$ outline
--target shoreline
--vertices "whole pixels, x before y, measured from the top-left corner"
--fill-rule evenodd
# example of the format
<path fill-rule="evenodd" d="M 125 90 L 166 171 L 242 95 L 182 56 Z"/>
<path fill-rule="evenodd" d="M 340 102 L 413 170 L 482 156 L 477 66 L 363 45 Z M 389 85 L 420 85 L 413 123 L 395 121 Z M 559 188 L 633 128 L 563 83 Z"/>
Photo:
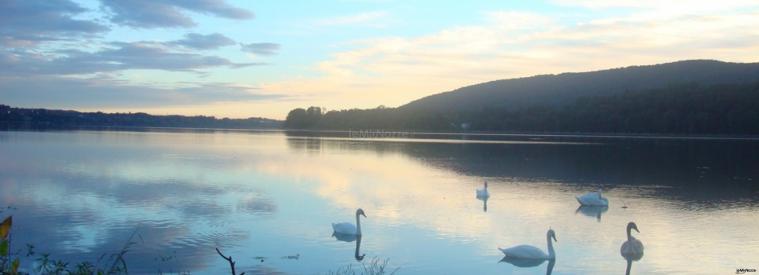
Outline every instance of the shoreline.
<path fill-rule="evenodd" d="M 560 139 L 609 139 L 622 140 L 626 139 L 641 140 L 694 140 L 717 141 L 723 140 L 728 141 L 759 141 L 759 135 L 691 135 L 644 133 L 594 133 L 572 132 L 445 132 L 419 131 L 390 131 L 377 129 L 371 130 L 330 130 L 308 129 L 260 128 L 220 128 L 198 127 L 156 127 L 134 126 L 78 126 L 74 127 L 1 127 L 0 131 L 29 131 L 33 132 L 56 131 L 120 131 L 143 132 L 259 132 L 275 133 L 280 132 L 291 136 L 310 137 L 336 137 L 352 139 L 379 140 L 396 139 L 449 139 L 453 138 L 467 140 L 471 137 L 479 137 L 485 140 L 498 140 L 525 139 L 539 141 L 543 139 L 551 140 Z"/>

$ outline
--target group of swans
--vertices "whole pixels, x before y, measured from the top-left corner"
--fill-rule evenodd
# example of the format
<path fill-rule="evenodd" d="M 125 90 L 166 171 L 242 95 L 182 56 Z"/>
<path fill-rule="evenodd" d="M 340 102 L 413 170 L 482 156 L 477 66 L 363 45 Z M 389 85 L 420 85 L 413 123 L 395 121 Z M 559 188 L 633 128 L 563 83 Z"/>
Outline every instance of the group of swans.
<path fill-rule="evenodd" d="M 546 234 L 547 249 L 547 253 L 537 247 L 529 245 L 519 245 L 507 248 L 498 248 L 504 255 L 503 261 L 509 262 L 517 266 L 523 267 L 530 266 L 536 266 L 547 260 L 551 262 L 549 265 L 548 274 L 552 268 L 556 257 L 553 242 L 557 242 L 556 234 L 554 230 L 549 228 Z M 355 212 L 356 225 L 348 222 L 332 223 L 333 235 L 339 240 L 350 242 L 358 239 L 356 246 L 355 256 L 358 261 L 363 259 L 365 255 L 359 255 L 359 251 L 361 239 L 361 231 L 360 216 L 367 217 L 363 209 L 359 208 Z M 642 242 L 631 235 L 631 230 L 641 233 L 634 222 L 629 222 L 626 229 L 627 239 L 620 248 L 620 252 L 623 257 L 628 260 L 628 274 L 630 267 L 631 261 L 641 259 L 643 255 L 643 246 Z M 603 207 L 608 206 L 608 199 L 602 196 L 600 189 L 596 192 L 590 192 L 576 197 L 582 206 Z M 485 201 L 489 198 L 488 185 L 485 180 L 483 188 L 476 190 L 476 197 Z"/>
<path fill-rule="evenodd" d="M 504 255 L 502 261 L 511 263 L 516 266 L 521 267 L 528 267 L 540 265 L 546 260 L 550 262 L 546 272 L 550 275 L 556 257 L 553 242 L 557 242 L 555 231 L 549 228 L 546 234 L 547 248 L 547 253 L 537 247 L 529 245 L 519 245 L 508 248 L 498 248 Z M 641 233 L 634 222 L 629 222 L 626 229 L 627 239 L 621 246 L 620 250 L 621 256 L 628 261 L 627 274 L 629 274 L 631 266 L 631 262 L 639 260 L 643 257 L 644 247 L 641 241 L 632 236 L 631 230 Z"/>
<path fill-rule="evenodd" d="M 516 266 L 523 267 L 536 266 L 541 264 L 545 261 L 550 261 L 549 265 L 547 269 L 547 274 L 551 273 L 555 259 L 555 251 L 553 246 L 553 242 L 557 242 L 555 230 L 549 228 L 546 234 L 547 249 L 547 253 L 537 247 L 529 245 L 519 245 L 508 248 L 498 248 L 504 255 L 502 261 L 511 263 Z M 608 199 L 602 195 L 601 189 L 595 192 L 591 192 L 575 197 L 581 206 L 575 211 L 594 216 L 600 221 L 601 213 L 606 212 L 609 204 Z M 642 242 L 631 235 L 631 229 L 639 233 L 637 226 L 633 221 L 627 224 L 627 240 L 622 245 L 620 249 L 621 255 L 628 260 L 628 275 L 630 270 L 631 261 L 636 261 L 642 258 L 643 254 L 643 246 Z M 477 198 L 486 200 L 489 196 L 487 188 L 487 182 L 485 182 L 483 189 L 476 189 Z"/>

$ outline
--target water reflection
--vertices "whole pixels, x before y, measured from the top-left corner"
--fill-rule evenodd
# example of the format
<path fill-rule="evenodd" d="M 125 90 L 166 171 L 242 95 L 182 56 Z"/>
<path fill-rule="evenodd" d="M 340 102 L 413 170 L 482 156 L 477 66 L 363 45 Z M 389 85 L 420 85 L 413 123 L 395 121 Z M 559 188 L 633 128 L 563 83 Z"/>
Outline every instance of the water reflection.
<path fill-rule="evenodd" d="M 365 256 L 365 254 L 359 254 L 361 245 L 362 235 L 350 234 L 343 234 L 335 232 L 334 231 L 332 236 L 337 240 L 345 242 L 354 242 L 355 240 L 355 247 L 354 258 L 359 262 L 363 260 Z"/>
<path fill-rule="evenodd" d="M 663 141 L 563 143 L 559 142 L 478 144 L 473 138 L 466 143 L 383 142 L 368 140 L 325 140 L 317 138 L 291 138 L 277 134 L 224 133 L 80 132 L 0 132 L 0 206 L 16 205 L 15 243 L 32 243 L 63 260 L 95 259 L 103 253 L 116 251 L 136 227 L 145 239 L 127 255 L 137 274 L 171 270 L 205 274 L 221 274 L 229 268 L 212 250 L 216 246 L 237 258 L 242 270 L 266 270 L 292 274 L 323 272 L 363 259 L 362 248 L 409 273 L 540 273 L 510 265 L 495 265 L 493 243 L 543 243 L 534 233 L 550 227 L 566 233 L 556 253 L 562 255 L 561 273 L 575 274 L 613 274 L 622 268 L 618 257 L 620 229 L 631 219 L 646 225 L 647 260 L 635 263 L 636 272 L 678 274 L 734 272 L 734 263 L 749 264 L 759 252 L 759 242 L 754 241 L 759 188 L 748 180 L 759 178 L 757 144 L 746 142 L 687 142 Z M 373 214 L 365 233 L 372 238 L 350 245 L 324 234 L 325 222 L 355 210 L 355 205 L 365 205 Z M 628 209 L 616 207 L 601 210 L 603 224 L 577 215 L 574 194 L 602 187 L 609 199 L 630 205 Z M 471 200 L 472 183 L 488 178 L 491 197 L 480 205 Z M 677 257 L 670 257 L 695 243 L 703 247 Z M 177 255 L 166 264 L 154 260 L 165 255 Z M 303 256 L 297 262 L 280 257 L 297 253 Z M 254 256 L 266 257 L 265 267 L 255 260 Z M 737 246 L 746 253 L 734 254 Z M 718 261 L 727 256 L 732 262 Z"/>
<path fill-rule="evenodd" d="M 354 257 L 359 262 L 363 260 L 365 256 L 365 254 L 359 254 L 361 244 L 362 236 L 359 235 L 357 239 L 356 238 L 356 243 Z"/>
<path fill-rule="evenodd" d="M 346 234 L 335 232 L 333 232 L 332 236 L 337 240 L 345 242 L 352 242 L 357 240 L 358 238 L 359 240 L 360 235 L 352 234 Z"/>
<path fill-rule="evenodd" d="M 626 258 L 626 262 L 627 262 L 626 268 L 625 275 L 630 275 L 631 273 L 632 264 L 633 260 L 632 258 Z"/>
<path fill-rule="evenodd" d="M 551 260 L 541 259 L 529 259 L 515 258 L 506 256 L 501 259 L 500 263 L 501 262 L 509 263 L 517 267 L 524 268 L 529 267 L 533 267 L 538 266 L 547 261 L 548 261 L 548 265 L 546 267 L 546 275 L 551 275 L 556 261 L 555 259 Z"/>
<path fill-rule="evenodd" d="M 489 198 L 490 197 L 477 197 L 477 199 L 482 201 L 483 205 L 483 212 L 487 212 L 487 202 Z"/>
<path fill-rule="evenodd" d="M 754 198 L 759 192 L 759 188 L 750 181 L 759 177 L 759 169 L 753 169 L 759 162 L 759 154 L 752 154 L 748 152 L 759 151 L 759 142 L 749 141 L 594 139 L 588 143 L 561 143 L 567 138 L 557 138 L 552 142 L 529 143 L 522 141 L 499 144 L 475 143 L 455 144 L 387 142 L 367 140 L 362 141 L 291 137 L 287 143 L 293 150 L 312 152 L 325 151 L 362 151 L 385 155 L 394 153 L 407 155 L 424 163 L 466 175 L 493 178 L 508 178 L 555 181 L 578 184 L 582 187 L 617 186 L 621 185 L 636 186 L 664 186 L 671 187 L 653 190 L 657 196 L 712 207 L 718 202 L 736 202 L 759 204 Z"/>
<path fill-rule="evenodd" d="M 583 215 L 594 218 L 596 218 L 599 223 L 600 223 L 602 214 L 608 211 L 608 206 L 583 206 L 581 205 L 576 209 L 575 214 L 580 213 Z"/>

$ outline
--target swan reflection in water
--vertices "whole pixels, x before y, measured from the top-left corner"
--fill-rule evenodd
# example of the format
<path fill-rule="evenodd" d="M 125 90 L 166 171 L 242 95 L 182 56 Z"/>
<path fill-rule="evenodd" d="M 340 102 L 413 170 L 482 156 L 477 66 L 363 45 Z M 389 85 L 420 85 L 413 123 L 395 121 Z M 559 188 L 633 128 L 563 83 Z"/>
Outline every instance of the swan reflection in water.
<path fill-rule="evenodd" d="M 580 213 L 586 216 L 596 218 L 599 223 L 600 223 L 602 214 L 608 211 L 608 206 L 581 206 L 576 209 L 575 214 Z"/>
<path fill-rule="evenodd" d="M 555 259 L 548 260 L 546 259 L 532 259 L 518 258 L 506 256 L 501 259 L 500 263 L 501 262 L 505 262 L 521 268 L 532 267 L 538 266 L 547 261 L 549 262 L 546 268 L 546 275 L 551 275 L 552 271 L 555 264 Z"/>
<path fill-rule="evenodd" d="M 483 203 L 483 212 L 487 212 L 487 202 L 489 198 L 490 197 L 478 197 L 477 199 L 482 201 Z"/>
<path fill-rule="evenodd" d="M 344 234 L 337 233 L 333 233 L 332 237 L 333 235 L 337 240 L 347 242 L 351 242 L 355 241 L 355 249 L 354 258 L 359 262 L 363 260 L 365 256 L 365 254 L 360 254 L 360 248 L 362 237 L 362 235 Z"/>
<path fill-rule="evenodd" d="M 476 192 L 476 198 L 479 200 L 483 201 L 483 211 L 487 213 L 487 200 L 489 199 L 490 195 L 488 189 L 488 185 L 487 181 L 485 181 L 482 189 L 477 189 Z"/>

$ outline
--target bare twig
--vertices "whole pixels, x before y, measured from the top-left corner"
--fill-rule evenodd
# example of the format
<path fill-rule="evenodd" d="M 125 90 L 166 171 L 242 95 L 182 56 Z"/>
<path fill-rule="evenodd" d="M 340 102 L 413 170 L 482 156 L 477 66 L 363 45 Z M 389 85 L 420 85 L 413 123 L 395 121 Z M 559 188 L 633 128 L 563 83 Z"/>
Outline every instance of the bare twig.
<path fill-rule="evenodd" d="M 127 266 L 124 256 L 129 250 L 130 247 L 136 243 L 132 240 L 136 234 L 141 238 L 143 238 L 137 234 L 137 229 L 135 229 L 130 236 L 127 241 L 119 252 L 110 256 L 115 259 L 107 273 L 112 274 L 116 272 L 119 268 L 117 265 L 121 262 L 121 268 L 123 268 L 123 272 L 128 273 Z"/>
<path fill-rule="evenodd" d="M 232 275 L 237 275 L 235 269 L 235 262 L 233 261 L 231 256 L 226 256 L 222 254 L 218 248 L 215 248 L 216 252 L 223 258 L 227 261 L 229 262 L 231 269 Z M 246 273 L 244 272 L 239 275 L 243 275 Z"/>

